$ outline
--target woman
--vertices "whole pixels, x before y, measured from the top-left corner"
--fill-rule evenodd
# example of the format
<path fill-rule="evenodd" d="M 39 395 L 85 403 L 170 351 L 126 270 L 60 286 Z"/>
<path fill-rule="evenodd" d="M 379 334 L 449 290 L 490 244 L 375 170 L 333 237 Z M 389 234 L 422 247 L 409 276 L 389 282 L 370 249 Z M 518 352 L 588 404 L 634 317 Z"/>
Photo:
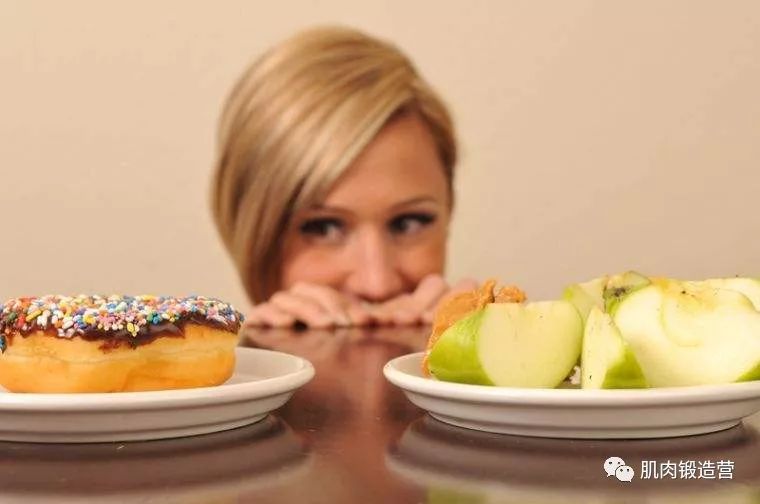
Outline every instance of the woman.
<path fill-rule="evenodd" d="M 354 30 L 342 28 L 321 28 L 303 32 L 268 51 L 247 70 L 231 93 L 222 115 L 219 138 L 219 155 L 213 186 L 213 210 L 218 230 L 235 263 L 248 295 L 255 305 L 247 317 L 249 325 L 288 326 L 298 322 L 317 328 L 378 323 L 412 324 L 430 321 L 435 304 L 452 289 L 442 278 L 453 199 L 453 174 L 457 154 L 453 126 L 447 108 L 401 52 L 391 45 Z M 455 289 L 472 288 L 473 281 L 463 281 Z"/>

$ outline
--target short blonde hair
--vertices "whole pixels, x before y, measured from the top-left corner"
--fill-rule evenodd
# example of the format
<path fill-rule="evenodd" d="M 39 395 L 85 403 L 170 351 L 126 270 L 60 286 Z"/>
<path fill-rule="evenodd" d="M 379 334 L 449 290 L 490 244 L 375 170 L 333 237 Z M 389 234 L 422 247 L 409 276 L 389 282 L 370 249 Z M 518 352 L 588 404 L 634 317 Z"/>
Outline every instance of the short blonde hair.
<path fill-rule="evenodd" d="M 223 110 L 218 137 L 219 152 L 212 188 L 212 208 L 218 231 L 237 268 L 249 298 L 254 302 L 264 301 L 279 288 L 281 239 L 293 213 L 318 201 L 386 123 L 399 114 L 416 113 L 427 125 L 434 139 L 451 188 L 456 157 L 456 143 L 452 121 L 445 105 L 429 85 L 422 79 L 409 59 L 392 45 L 352 29 L 330 27 L 306 30 L 269 50 L 246 71 L 234 87 Z"/>

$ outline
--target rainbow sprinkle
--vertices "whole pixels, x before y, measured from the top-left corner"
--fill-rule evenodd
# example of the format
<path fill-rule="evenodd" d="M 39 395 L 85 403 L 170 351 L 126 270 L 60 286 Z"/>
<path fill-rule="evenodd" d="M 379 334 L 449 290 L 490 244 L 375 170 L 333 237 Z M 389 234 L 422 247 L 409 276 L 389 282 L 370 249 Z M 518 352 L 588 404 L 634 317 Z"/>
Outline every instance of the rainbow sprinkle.
<path fill-rule="evenodd" d="M 104 336 L 129 334 L 133 337 L 148 333 L 151 327 L 167 324 L 180 324 L 190 321 L 224 328 L 234 332 L 238 332 L 244 316 L 230 305 L 216 299 L 198 296 L 180 298 L 144 295 L 138 296 L 92 296 L 82 295 L 74 297 L 50 295 L 36 298 L 16 298 L 5 301 L 0 312 L 0 335 L 25 334 L 39 330 L 47 331 L 54 330 L 58 337 L 67 338 L 90 333 L 98 333 Z"/>

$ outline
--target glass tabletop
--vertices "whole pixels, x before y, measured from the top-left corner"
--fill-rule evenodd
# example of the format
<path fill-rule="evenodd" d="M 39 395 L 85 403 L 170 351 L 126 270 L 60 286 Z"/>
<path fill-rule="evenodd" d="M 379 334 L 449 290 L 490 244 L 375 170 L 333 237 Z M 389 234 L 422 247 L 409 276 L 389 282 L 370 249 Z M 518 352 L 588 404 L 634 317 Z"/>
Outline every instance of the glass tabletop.
<path fill-rule="evenodd" d="M 585 503 L 590 502 L 757 502 L 760 497 L 760 416 L 755 415 L 739 426 L 715 434 L 658 440 L 563 440 L 500 435 L 462 429 L 439 422 L 408 402 L 403 393 L 384 380 L 381 369 L 389 359 L 425 348 L 426 327 L 349 329 L 330 331 L 256 330 L 245 332 L 244 345 L 285 351 L 309 359 L 317 369 L 315 379 L 298 391 L 284 407 L 255 425 L 216 434 L 152 442 L 69 445 L 0 442 L 0 502 L 316 502 L 528 503 L 533 502 Z M 606 475 L 603 462 L 617 456 L 636 471 L 630 483 Z"/>

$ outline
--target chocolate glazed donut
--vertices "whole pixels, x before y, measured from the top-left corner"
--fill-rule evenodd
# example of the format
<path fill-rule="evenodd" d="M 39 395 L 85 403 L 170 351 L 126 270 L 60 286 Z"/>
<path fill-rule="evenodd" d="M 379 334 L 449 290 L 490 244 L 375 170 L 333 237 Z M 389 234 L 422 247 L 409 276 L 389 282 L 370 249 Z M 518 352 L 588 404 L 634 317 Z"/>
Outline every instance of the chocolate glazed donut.
<path fill-rule="evenodd" d="M 234 349 L 238 342 L 237 334 L 242 322 L 242 315 L 229 305 L 218 300 L 199 296 L 180 298 L 149 296 L 84 296 L 49 296 L 11 299 L 5 302 L 0 313 L 0 385 L 12 392 L 56 393 L 61 392 L 110 392 L 174 389 L 220 385 L 232 375 L 235 362 Z"/>

